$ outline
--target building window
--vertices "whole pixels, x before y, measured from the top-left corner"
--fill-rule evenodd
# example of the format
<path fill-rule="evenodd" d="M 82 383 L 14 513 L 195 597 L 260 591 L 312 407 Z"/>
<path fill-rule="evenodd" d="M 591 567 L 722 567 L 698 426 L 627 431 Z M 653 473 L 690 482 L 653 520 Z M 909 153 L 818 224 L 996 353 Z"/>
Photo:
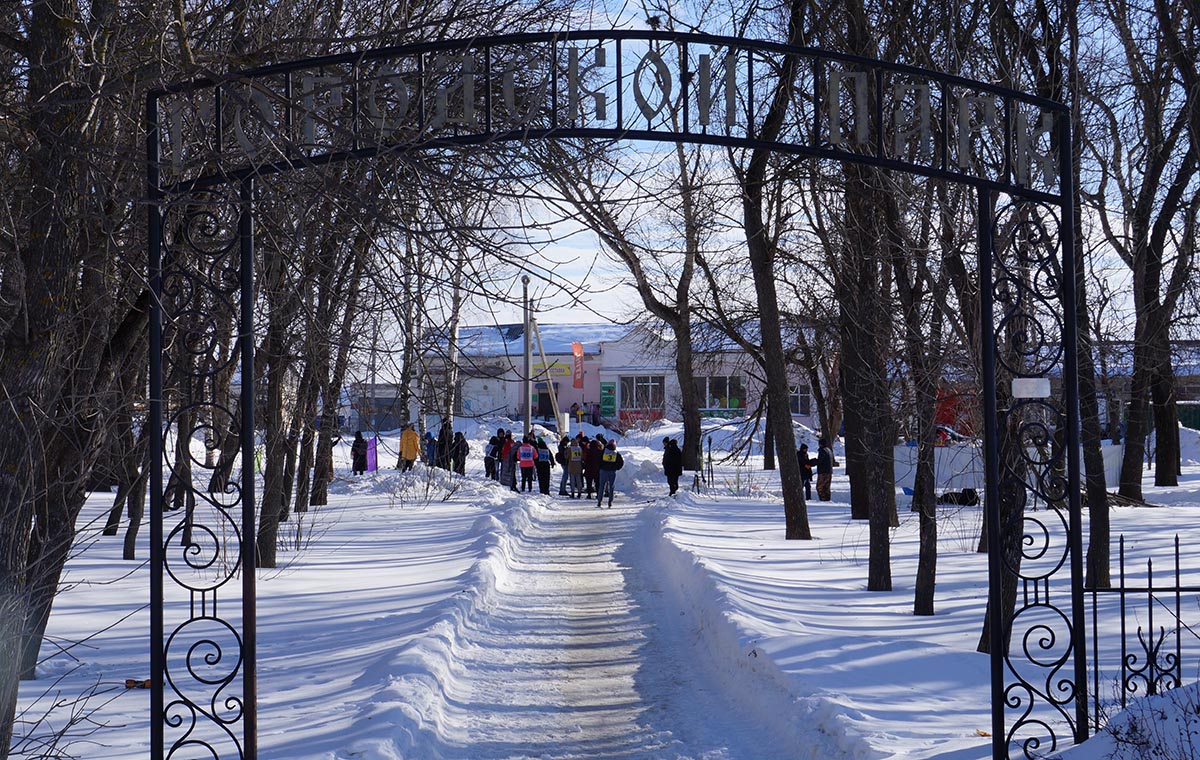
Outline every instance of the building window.
<path fill-rule="evenodd" d="M 792 415 L 809 416 L 811 413 L 811 390 L 806 386 L 799 386 L 790 388 L 790 410 Z"/>
<path fill-rule="evenodd" d="M 701 409 L 710 410 L 744 409 L 746 404 L 743 377 L 738 375 L 730 376 L 714 376 L 694 378 L 694 385 Z"/>
<path fill-rule="evenodd" d="M 621 376 L 620 381 L 620 403 L 623 410 L 637 409 L 642 410 L 662 410 L 665 406 L 664 383 L 664 376 Z"/>

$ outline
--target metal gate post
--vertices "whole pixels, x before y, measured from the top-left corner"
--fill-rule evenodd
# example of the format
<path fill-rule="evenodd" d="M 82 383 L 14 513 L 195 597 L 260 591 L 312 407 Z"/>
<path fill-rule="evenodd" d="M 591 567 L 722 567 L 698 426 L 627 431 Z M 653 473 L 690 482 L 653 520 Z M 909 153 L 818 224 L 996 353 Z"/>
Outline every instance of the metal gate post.
<path fill-rule="evenodd" d="M 164 748 L 164 633 L 163 578 L 164 555 L 163 540 L 163 494 L 162 471 L 163 449 L 162 304 L 162 274 L 161 267 L 162 233 L 161 198 L 159 166 L 159 132 L 157 95 L 149 93 L 146 105 L 146 144 L 148 199 L 148 272 L 151 294 L 149 334 L 149 448 L 150 620 L 151 624 L 150 639 L 151 683 L 150 730 L 152 760 L 162 760 Z"/>
<path fill-rule="evenodd" d="M 1005 684 L 1005 622 L 1003 618 L 1003 572 L 999 491 L 998 411 L 996 405 L 996 385 L 993 278 L 992 273 L 994 250 L 994 215 L 995 199 L 992 191 L 982 188 L 978 192 L 977 219 L 978 243 L 977 247 L 980 296 L 981 355 L 983 377 L 985 496 L 984 505 L 988 544 L 988 566 L 989 592 L 988 596 L 992 723 L 993 760 L 1008 760 L 1004 698 Z"/>
<path fill-rule="evenodd" d="M 1072 130 L 1070 116 L 1059 116 L 1059 130 L 1061 216 L 1059 236 L 1062 246 L 1062 281 L 1064 358 L 1063 387 L 1064 411 L 1067 430 L 1067 463 L 1072 620 L 1072 646 L 1074 661 L 1076 711 L 1075 740 L 1077 744 L 1088 738 L 1087 674 L 1084 599 L 1084 570 L 1083 566 L 1080 467 L 1081 441 L 1078 389 L 1077 310 L 1074 203 L 1075 199 Z"/>
<path fill-rule="evenodd" d="M 242 532 L 239 550 L 242 570 L 243 618 L 242 656 L 243 678 L 243 756 L 245 760 L 255 760 L 257 756 L 256 635 L 256 530 L 255 526 L 256 494 L 254 413 L 255 409 L 254 356 L 254 264 L 253 179 L 247 178 L 241 182 L 238 230 L 240 253 L 240 336 L 242 384 L 240 390 L 243 470 L 242 487 Z"/>

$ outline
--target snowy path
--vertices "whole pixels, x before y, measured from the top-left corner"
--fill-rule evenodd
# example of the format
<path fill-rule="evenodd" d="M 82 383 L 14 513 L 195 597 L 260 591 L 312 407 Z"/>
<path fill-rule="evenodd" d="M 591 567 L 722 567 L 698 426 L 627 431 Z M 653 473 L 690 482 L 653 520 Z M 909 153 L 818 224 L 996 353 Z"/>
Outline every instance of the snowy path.
<path fill-rule="evenodd" d="M 701 758 L 715 760 L 787 756 L 778 749 L 770 751 L 755 727 L 736 718 L 736 709 L 706 691 L 708 683 L 694 672 L 685 624 L 662 625 L 660 610 L 651 606 L 658 590 L 652 580 L 614 559 L 634 531 L 638 508 L 595 509 L 594 503 L 565 500 L 535 511 L 530 528 L 514 538 L 510 573 L 499 581 L 487 616 L 471 621 L 461 635 L 452 681 L 463 693 L 449 693 L 440 723 L 445 757 L 473 758 Z"/>

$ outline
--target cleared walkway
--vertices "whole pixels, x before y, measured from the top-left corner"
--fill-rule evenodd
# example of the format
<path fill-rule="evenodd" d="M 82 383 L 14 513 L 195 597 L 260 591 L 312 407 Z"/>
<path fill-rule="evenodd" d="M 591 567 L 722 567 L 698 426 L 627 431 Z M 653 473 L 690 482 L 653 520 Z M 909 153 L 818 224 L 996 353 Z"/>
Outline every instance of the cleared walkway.
<path fill-rule="evenodd" d="M 496 598 L 488 605 L 493 614 L 469 622 L 458 645 L 453 684 L 441 722 L 444 756 L 477 760 L 499 758 L 701 758 L 705 760 L 788 757 L 787 749 L 763 746 L 764 737 L 736 717 L 737 705 L 727 705 L 706 691 L 707 684 L 693 675 L 695 652 L 689 640 L 689 622 L 666 619 L 654 600 L 660 593 L 655 581 L 642 575 L 643 562 L 624 565 L 615 558 L 632 534 L 637 518 L 637 507 L 597 510 L 593 502 L 562 500 L 537 511 L 529 531 L 517 537 L 511 573 L 499 579 Z"/>

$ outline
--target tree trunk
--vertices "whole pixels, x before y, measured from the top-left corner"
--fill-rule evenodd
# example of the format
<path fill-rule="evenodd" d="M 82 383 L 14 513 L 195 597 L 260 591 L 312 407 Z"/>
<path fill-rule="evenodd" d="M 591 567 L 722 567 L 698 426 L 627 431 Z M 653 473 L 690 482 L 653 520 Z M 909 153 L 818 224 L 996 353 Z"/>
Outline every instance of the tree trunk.
<path fill-rule="evenodd" d="M 840 425 L 840 417 L 835 421 L 835 413 L 832 395 L 826 394 L 826 386 L 836 388 L 837 384 L 836 373 L 825 372 L 824 365 L 820 358 L 825 353 L 816 351 L 804 330 L 798 330 L 796 339 L 806 377 L 809 385 L 811 399 L 816 408 L 817 425 L 822 436 L 828 438 L 831 443 L 837 433 L 836 427 Z M 833 383 L 828 382 L 833 377 Z"/>
<path fill-rule="evenodd" d="M 1156 435 L 1155 458 L 1155 487 L 1178 486 L 1178 477 L 1181 472 L 1181 459 L 1179 425 L 1176 401 L 1175 375 L 1171 363 L 1169 337 L 1164 330 L 1164 335 L 1156 341 L 1156 361 L 1151 380 L 1151 394 Z"/>
<path fill-rule="evenodd" d="M 314 442 L 315 438 L 313 423 L 317 414 L 317 401 L 319 393 L 319 384 L 314 366 L 314 357 L 309 356 L 306 366 L 306 375 L 309 381 L 303 398 L 298 402 L 301 410 L 300 428 L 298 432 L 299 442 L 299 451 L 295 464 L 295 497 L 293 501 L 295 513 L 307 512 L 311 485 L 312 469 L 314 461 Z"/>
<path fill-rule="evenodd" d="M 782 340 L 781 321 L 775 282 L 775 251 L 764 222 L 764 189 L 769 149 L 754 149 L 745 173 L 741 178 L 744 227 L 760 317 L 763 362 L 766 376 L 766 395 L 767 409 L 776 444 L 783 450 L 794 451 L 796 447 L 789 406 L 789 382 Z M 780 476 L 784 505 L 786 539 L 811 539 L 799 465 L 795 456 L 785 456 L 780 461 Z M 776 139 L 780 133 L 793 96 L 799 58 L 786 57 L 772 99 L 771 106 L 759 132 L 760 139 L 766 142 Z M 799 44 L 803 38 L 801 25 L 806 2 L 791 0 L 787 39 L 790 44 Z"/>
<path fill-rule="evenodd" d="M 822 421 L 822 431 L 824 435 L 831 443 L 841 434 L 844 418 L 844 407 L 839 382 L 835 379 L 840 377 L 842 364 L 840 356 L 835 355 L 827 363 L 823 361 L 825 383 L 822 387 L 822 395 L 825 401 L 828 419 L 826 428 L 826 422 Z"/>
<path fill-rule="evenodd" d="M 1009 423 L 999 431 L 999 449 L 1009 455 L 1000 462 L 999 504 L 1001 528 L 1001 581 L 1002 591 L 1001 598 L 1004 626 L 1002 637 L 1004 652 L 1008 651 L 1018 588 L 1018 577 L 1022 559 L 1024 506 L 1027 496 L 1024 486 L 1025 472 L 1015 417 L 1009 417 Z M 977 652 L 991 653 L 990 635 L 995 613 L 989 599 Z M 998 378 L 997 408 L 1005 408 L 1010 400 L 1001 398 L 1000 383 Z M 989 507 L 985 498 L 985 516 Z"/>
<path fill-rule="evenodd" d="M 296 513 L 304 513 L 308 512 L 312 476 L 315 460 L 314 456 L 315 432 L 311 425 L 306 424 L 301 434 L 299 451 L 296 469 L 297 474 L 295 495 L 293 508 Z"/>
<path fill-rule="evenodd" d="M 884 323 L 885 305 L 885 241 L 895 241 L 900 234 L 891 228 L 885 216 L 890 200 L 871 169 L 847 168 L 846 213 L 846 246 L 841 276 L 842 352 L 845 403 L 848 423 L 851 408 L 857 418 L 857 445 L 850 447 L 851 426 L 847 425 L 847 472 L 853 474 L 850 483 L 853 515 L 865 511 L 869 522 L 868 591 L 891 591 L 890 554 L 890 528 L 897 524 L 894 481 L 894 440 L 888 437 L 893 427 L 884 352 L 887 328 Z M 851 452 L 858 459 L 853 468 L 850 464 Z"/>
<path fill-rule="evenodd" d="M 150 463 L 143 460 L 143 467 L 137 479 L 132 486 L 127 503 L 128 524 L 123 541 L 123 559 L 132 561 L 136 559 L 137 538 L 144 514 L 147 492 L 147 483 Z"/>
<path fill-rule="evenodd" d="M 919 512 L 919 554 L 914 597 L 914 614 L 921 616 L 933 615 L 935 611 L 936 568 L 938 555 L 935 474 L 935 449 L 932 432 L 934 427 L 931 423 L 929 436 L 918 433 L 917 467 L 914 482 L 913 511 Z"/>
<path fill-rule="evenodd" d="M 33 412 L 30 401 L 17 394 L 15 408 L 3 404 L 4 423 L 0 428 L 0 452 L 7 452 L 5 466 L 0 471 L 0 513 L 5 519 L 0 524 L 0 756 L 6 754 L 11 742 L 19 682 L 24 628 L 27 611 L 25 588 L 26 558 L 28 554 L 29 526 L 34 518 L 30 479 L 31 472 L 36 465 L 33 453 L 34 442 L 25 437 L 31 430 L 7 414 L 10 409 L 16 412 Z M 39 372 L 34 364 L 33 372 Z"/>
<path fill-rule="evenodd" d="M 1142 476 L 1145 457 L 1145 448 L 1149 424 L 1149 403 L 1150 373 L 1147 359 L 1138 356 L 1145 353 L 1146 348 L 1139 339 L 1134 345 L 1134 367 L 1129 401 L 1127 407 L 1127 416 L 1119 493 L 1126 498 L 1142 500 Z"/>
<path fill-rule="evenodd" d="M 235 463 L 241 452 L 240 424 L 241 410 L 240 400 L 234 406 L 227 432 L 221 439 L 219 456 L 210 478 L 208 489 L 209 493 L 222 493 L 227 487 Z"/>
<path fill-rule="evenodd" d="M 281 255 L 268 253 L 264 286 L 267 296 L 269 312 L 265 355 L 267 388 L 266 419 L 262 421 L 265 429 L 265 466 L 257 542 L 257 567 L 272 568 L 277 567 L 278 529 L 286 506 L 286 462 L 288 454 L 288 426 L 285 420 L 284 393 L 291 361 L 288 355 L 288 332 L 299 304 L 287 293 L 289 289 Z"/>
<path fill-rule="evenodd" d="M 115 536 L 119 530 L 120 517 L 131 489 L 139 477 L 148 445 L 145 424 L 135 438 L 134 434 L 131 415 L 125 414 L 117 422 L 118 430 L 115 434 L 123 451 L 121 459 L 118 489 L 103 532 L 104 536 Z"/>
<path fill-rule="evenodd" d="M 772 471 L 776 469 L 775 456 L 775 441 L 769 413 L 769 403 L 768 406 L 768 413 L 764 421 L 763 455 L 764 459 L 763 469 L 766 471 Z"/>
<path fill-rule="evenodd" d="M 295 483 L 297 460 L 297 448 L 299 432 L 287 434 L 285 441 L 285 456 L 283 478 L 283 494 L 282 499 L 280 521 L 287 522 L 290 518 L 293 489 Z"/>
<path fill-rule="evenodd" d="M 860 376 L 863 371 L 858 351 L 854 350 L 849 354 L 844 354 L 840 367 L 839 384 L 840 396 L 847 401 L 844 407 L 843 421 L 845 430 L 844 440 L 845 452 L 845 470 L 850 487 L 850 518 L 856 520 L 868 520 L 870 512 L 870 501 L 867 489 L 862 486 L 866 477 L 866 460 L 868 456 L 864 442 L 864 430 L 863 409 L 860 405 L 862 394 L 851 386 L 854 377 Z M 843 351 L 856 338 L 842 334 Z M 854 318 L 843 315 L 843 325 Z M 828 440 L 832 446 L 833 437 L 827 433 Z"/>
<path fill-rule="evenodd" d="M 688 471 L 700 470 L 702 466 L 700 453 L 702 432 L 699 398 L 695 386 L 695 376 L 693 368 L 693 350 L 690 325 L 690 310 L 681 310 L 683 316 L 680 322 L 674 326 L 674 334 L 676 338 L 676 351 L 675 370 L 680 389 L 681 413 L 684 431 L 682 446 L 682 454 L 683 468 Z"/>
<path fill-rule="evenodd" d="M 317 447 L 310 506 L 326 505 L 328 497 L 328 484 L 332 478 L 332 457 L 333 435 L 337 428 L 337 411 L 349 359 L 349 352 L 354 332 L 354 323 L 357 315 L 359 291 L 366 240 L 361 233 L 354 247 L 352 270 L 348 287 L 349 291 L 338 338 L 338 352 L 330 375 L 322 388 L 322 408 L 321 427 L 317 437 Z"/>
<path fill-rule="evenodd" d="M 59 582 L 73 542 L 75 521 L 84 502 L 84 492 L 70 488 L 71 478 L 66 478 L 50 488 L 41 504 L 30 544 L 26 580 L 27 608 L 22 642 L 21 679 L 30 681 L 36 677 L 35 671 L 41 644 L 49 618 L 53 600 L 58 591 Z"/>

